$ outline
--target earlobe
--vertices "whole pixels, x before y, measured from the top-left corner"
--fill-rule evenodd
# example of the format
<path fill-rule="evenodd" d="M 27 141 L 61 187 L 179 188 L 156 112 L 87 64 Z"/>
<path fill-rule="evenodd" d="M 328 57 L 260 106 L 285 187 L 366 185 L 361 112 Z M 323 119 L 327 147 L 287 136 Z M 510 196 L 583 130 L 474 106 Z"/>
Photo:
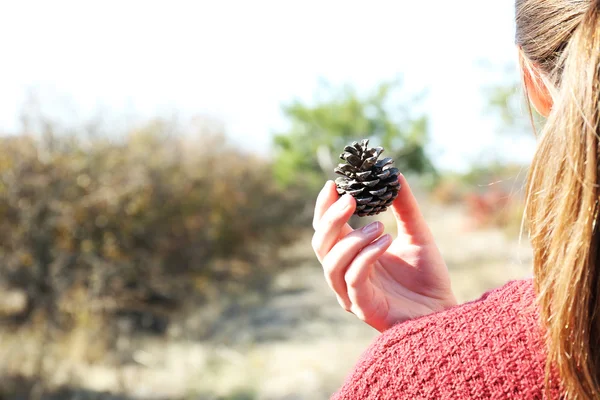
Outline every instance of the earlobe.
<path fill-rule="evenodd" d="M 542 116 L 546 117 L 550 114 L 553 104 L 552 97 L 545 83 L 541 77 L 541 73 L 538 67 L 527 62 L 521 52 L 520 55 L 520 59 L 521 71 L 523 75 L 523 80 L 526 92 L 529 99 L 536 110 Z"/>
<path fill-rule="evenodd" d="M 552 98 L 546 86 L 539 77 L 532 77 L 529 71 L 524 71 L 524 78 L 527 94 L 532 104 L 538 113 L 546 118 L 550 114 L 553 104 Z"/>

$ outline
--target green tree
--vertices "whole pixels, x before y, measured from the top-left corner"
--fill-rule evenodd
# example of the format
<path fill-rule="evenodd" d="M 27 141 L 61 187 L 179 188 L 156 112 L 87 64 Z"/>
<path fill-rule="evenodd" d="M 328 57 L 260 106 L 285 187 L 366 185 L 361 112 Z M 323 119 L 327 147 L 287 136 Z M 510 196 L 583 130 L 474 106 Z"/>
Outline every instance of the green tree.
<path fill-rule="evenodd" d="M 371 144 L 383 146 L 386 150 L 386 155 L 394 158 L 399 169 L 404 172 L 425 173 L 435 175 L 435 168 L 424 151 L 427 142 L 428 120 L 424 114 L 415 115 L 414 109 L 406 106 L 407 101 L 397 98 L 403 94 L 401 82 L 397 80 L 390 82 L 382 83 L 365 95 L 361 95 L 354 87 L 347 85 L 340 87 L 320 86 L 317 101 L 311 105 L 298 100 L 283 106 L 283 112 L 290 126 L 287 131 L 275 135 L 275 175 L 279 183 L 286 186 L 294 182 L 300 182 L 314 188 L 321 186 L 324 180 L 334 178 L 333 168 L 337 165 L 339 154 L 345 145 L 366 138 L 372 139 Z M 415 105 L 419 104 L 419 98 L 411 98 L 411 104 Z"/>
<path fill-rule="evenodd" d="M 521 83 L 517 79 L 513 78 L 511 83 L 506 83 L 493 86 L 487 88 L 485 93 L 488 100 L 488 111 L 493 114 L 497 115 L 500 119 L 500 131 L 502 134 L 523 135 L 523 134 L 530 135 L 533 123 L 536 130 L 540 130 L 543 125 L 544 118 L 538 113 L 533 106 L 528 107 L 528 102 Z"/>
<path fill-rule="evenodd" d="M 509 64 L 504 67 L 493 66 L 489 64 L 483 64 L 487 73 L 493 73 L 495 83 L 483 87 L 482 94 L 484 105 L 484 111 L 491 119 L 495 126 L 493 138 L 493 142 L 481 149 L 478 157 L 472 161 L 472 168 L 477 169 L 487 168 L 495 169 L 508 165 L 520 164 L 527 165 L 536 148 L 536 136 L 533 131 L 540 133 L 545 123 L 545 118 L 538 114 L 533 106 L 529 104 L 523 84 L 517 71 L 513 64 Z"/>

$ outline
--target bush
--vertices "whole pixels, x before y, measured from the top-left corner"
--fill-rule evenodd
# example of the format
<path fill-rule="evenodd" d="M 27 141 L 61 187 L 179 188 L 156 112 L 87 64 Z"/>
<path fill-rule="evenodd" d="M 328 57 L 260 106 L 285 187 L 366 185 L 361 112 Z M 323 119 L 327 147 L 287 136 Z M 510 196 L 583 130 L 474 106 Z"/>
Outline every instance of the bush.
<path fill-rule="evenodd" d="M 477 165 L 465 174 L 450 173 L 445 175 L 432 190 L 431 195 L 432 200 L 442 205 L 449 206 L 464 206 L 470 219 L 469 226 L 474 229 L 485 228 L 499 228 L 503 230 L 509 235 L 513 236 L 520 233 L 524 208 L 524 188 L 526 176 L 526 168 L 520 165 L 502 164 L 491 164 L 487 165 Z"/>
<path fill-rule="evenodd" d="M 43 313 L 57 326 L 65 327 L 90 313 L 108 315 L 125 312 L 173 313 L 192 300 L 206 300 L 209 291 L 251 290 L 254 284 L 263 286 L 278 269 L 277 252 L 280 247 L 294 240 L 307 223 L 301 208 L 305 205 L 301 188 L 278 189 L 273 183 L 270 163 L 227 146 L 222 136 L 191 137 L 180 132 L 170 133 L 175 128 L 164 122 L 156 121 L 129 133 L 120 141 L 98 138 L 86 141 L 73 136 L 47 135 L 44 141 L 25 135 L 0 138 L 0 276 L 6 285 L 27 291 L 28 304 L 19 321 L 28 321 L 37 313 Z"/>

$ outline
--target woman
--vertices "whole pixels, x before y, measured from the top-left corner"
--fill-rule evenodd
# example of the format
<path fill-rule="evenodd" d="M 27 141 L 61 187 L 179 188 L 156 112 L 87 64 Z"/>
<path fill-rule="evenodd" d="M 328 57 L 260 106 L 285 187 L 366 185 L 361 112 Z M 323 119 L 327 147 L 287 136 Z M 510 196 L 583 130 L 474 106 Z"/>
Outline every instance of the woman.
<path fill-rule="evenodd" d="M 528 176 L 526 218 L 534 254 L 534 276 L 532 280 L 515 281 L 484 295 L 480 300 L 458 306 L 452 292 L 447 269 L 406 181 L 401 177 L 402 189 L 392 208 L 398 224 L 398 236 L 393 240 L 377 222 L 355 232 L 346 223 L 356 207 L 354 199 L 348 195 L 338 199 L 333 182 L 327 183 L 318 197 L 315 209 L 313 247 L 324 268 L 327 281 L 343 307 L 383 333 L 364 354 L 334 399 L 538 399 L 545 398 L 600 399 L 600 289 L 598 249 L 600 238 L 597 226 L 599 204 L 600 40 L 600 0 L 516 0 L 516 38 L 525 90 L 532 105 L 547 118 Z"/>

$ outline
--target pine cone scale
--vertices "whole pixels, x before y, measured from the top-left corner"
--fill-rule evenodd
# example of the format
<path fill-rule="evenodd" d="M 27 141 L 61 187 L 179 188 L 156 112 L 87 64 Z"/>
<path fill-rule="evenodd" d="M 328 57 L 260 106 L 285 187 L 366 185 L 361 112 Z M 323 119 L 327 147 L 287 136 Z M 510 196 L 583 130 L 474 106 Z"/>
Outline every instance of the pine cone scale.
<path fill-rule="evenodd" d="M 352 146 L 347 146 L 344 148 L 344 152 L 356 155 L 358 156 L 358 150 Z"/>
<path fill-rule="evenodd" d="M 365 139 L 360 142 L 354 142 L 349 146 L 344 147 L 344 151 L 339 157 L 348 164 L 340 164 L 333 170 L 338 174 L 343 176 L 335 180 L 337 191 L 340 195 L 349 194 L 356 198 L 357 205 L 355 213 L 360 216 L 372 216 L 384 211 L 391 205 L 398 194 L 400 187 L 398 180 L 399 170 L 393 167 L 393 159 L 388 157 L 378 161 L 379 156 L 384 152 L 383 147 L 368 148 L 369 139 Z"/>
<path fill-rule="evenodd" d="M 383 169 L 384 167 L 393 163 L 393 159 L 391 158 L 386 158 L 382 160 L 381 160 L 376 163 L 376 166 Z"/>
<path fill-rule="evenodd" d="M 372 158 L 368 158 L 360 165 L 361 170 L 367 170 L 371 168 L 375 165 L 377 161 L 377 157 L 370 157 Z"/>
<path fill-rule="evenodd" d="M 390 175 L 391 174 L 390 170 L 387 170 L 383 172 L 382 173 L 377 175 L 378 178 L 382 180 L 383 180 L 387 179 Z"/>
<path fill-rule="evenodd" d="M 362 182 L 362 184 L 369 188 L 374 187 L 382 180 L 378 179 L 373 181 L 368 181 Z"/>
<path fill-rule="evenodd" d="M 390 199 L 393 195 L 395 193 L 391 192 L 389 192 L 385 194 L 380 197 L 381 200 L 386 201 Z"/>
<path fill-rule="evenodd" d="M 372 175 L 372 172 L 370 171 L 365 171 L 367 172 L 362 172 L 356 173 L 357 178 L 362 181 L 364 181 L 364 180 Z"/>
<path fill-rule="evenodd" d="M 370 203 L 373 199 L 372 195 L 371 197 L 357 198 L 356 200 L 358 205 L 364 205 Z"/>

